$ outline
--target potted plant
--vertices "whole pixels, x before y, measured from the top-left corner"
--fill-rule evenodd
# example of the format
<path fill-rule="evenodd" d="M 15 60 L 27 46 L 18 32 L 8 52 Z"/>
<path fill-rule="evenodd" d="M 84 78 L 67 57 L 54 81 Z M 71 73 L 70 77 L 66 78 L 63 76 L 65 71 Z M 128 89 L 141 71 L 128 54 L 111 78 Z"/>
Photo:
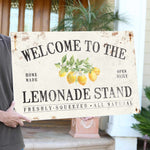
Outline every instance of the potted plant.
<path fill-rule="evenodd" d="M 133 124 L 132 128 L 133 128 L 138 131 L 143 135 L 144 143 L 143 150 L 147 150 L 146 149 L 147 140 L 150 140 L 150 105 L 146 108 L 142 107 L 141 112 L 140 114 L 134 114 L 134 118 L 139 122 L 135 124 Z M 146 87 L 145 90 L 144 88 L 145 94 L 148 100 L 150 101 L 150 87 Z"/>
<path fill-rule="evenodd" d="M 88 0 L 88 6 L 86 9 L 80 1 L 75 2 L 70 4 L 66 5 L 66 15 L 65 17 L 58 25 L 54 30 L 57 31 L 62 31 L 60 30 L 69 31 L 110 31 L 114 30 L 114 23 L 117 21 L 124 21 L 123 17 L 122 19 L 121 19 L 117 10 L 114 14 L 114 12 L 110 6 L 105 2 L 100 6 L 100 8 L 95 7 L 94 5 L 90 3 L 90 0 Z"/>

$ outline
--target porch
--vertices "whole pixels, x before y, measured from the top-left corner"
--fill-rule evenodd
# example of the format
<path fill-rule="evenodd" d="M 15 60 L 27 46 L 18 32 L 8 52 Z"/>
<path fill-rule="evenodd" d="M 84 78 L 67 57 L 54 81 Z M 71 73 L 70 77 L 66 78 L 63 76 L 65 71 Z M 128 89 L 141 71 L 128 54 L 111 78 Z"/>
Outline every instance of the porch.
<path fill-rule="evenodd" d="M 44 127 L 33 127 L 27 128 L 29 127 L 25 127 L 21 130 L 23 131 L 25 146 L 26 144 L 25 150 L 114 150 L 115 143 L 113 138 L 108 135 L 104 132 L 100 132 L 101 137 L 98 139 L 74 138 L 69 134 L 70 126 L 66 125 L 56 125 L 58 126 Z"/>

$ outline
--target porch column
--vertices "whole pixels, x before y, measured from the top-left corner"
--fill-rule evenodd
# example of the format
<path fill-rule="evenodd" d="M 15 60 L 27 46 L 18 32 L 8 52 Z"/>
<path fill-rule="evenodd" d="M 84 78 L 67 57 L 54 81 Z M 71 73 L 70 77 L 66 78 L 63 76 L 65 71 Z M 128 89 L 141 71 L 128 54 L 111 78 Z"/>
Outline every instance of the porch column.
<path fill-rule="evenodd" d="M 129 30 L 134 32 L 135 49 L 136 53 L 137 72 L 138 78 L 138 85 L 140 101 L 141 101 L 142 95 L 143 86 L 142 82 L 143 76 L 143 61 L 144 55 L 145 35 L 145 31 L 146 11 L 146 0 L 115 0 L 115 8 L 119 10 L 119 13 L 123 15 L 127 21 L 127 23 L 119 23 L 116 25 L 116 29 L 120 31 L 123 30 Z M 131 128 L 132 124 L 136 122 L 136 121 L 132 116 L 134 115 L 118 115 L 114 116 L 110 116 L 109 119 L 107 131 L 108 134 L 114 137 L 115 141 L 115 150 L 137 150 L 137 137 L 141 136 L 138 132 Z"/>

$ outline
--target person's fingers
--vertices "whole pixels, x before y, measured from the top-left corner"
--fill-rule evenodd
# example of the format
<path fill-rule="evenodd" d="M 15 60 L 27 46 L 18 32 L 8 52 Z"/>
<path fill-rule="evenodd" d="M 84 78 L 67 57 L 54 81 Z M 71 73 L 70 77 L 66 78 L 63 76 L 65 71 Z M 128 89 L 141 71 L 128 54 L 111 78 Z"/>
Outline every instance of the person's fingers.
<path fill-rule="evenodd" d="M 19 120 L 18 123 L 20 126 L 24 126 L 24 124 L 22 120 Z"/>
<path fill-rule="evenodd" d="M 16 123 L 5 123 L 5 125 L 9 127 L 16 128 L 18 124 Z"/>
<path fill-rule="evenodd" d="M 12 125 L 13 128 L 16 128 L 18 126 L 16 125 Z"/>
<path fill-rule="evenodd" d="M 12 128 L 16 128 L 17 126 L 17 124 L 15 124 L 11 125 Z"/>
<path fill-rule="evenodd" d="M 24 116 L 20 115 L 19 118 L 20 119 L 21 119 L 30 123 L 31 123 L 31 120 L 27 118 Z"/>

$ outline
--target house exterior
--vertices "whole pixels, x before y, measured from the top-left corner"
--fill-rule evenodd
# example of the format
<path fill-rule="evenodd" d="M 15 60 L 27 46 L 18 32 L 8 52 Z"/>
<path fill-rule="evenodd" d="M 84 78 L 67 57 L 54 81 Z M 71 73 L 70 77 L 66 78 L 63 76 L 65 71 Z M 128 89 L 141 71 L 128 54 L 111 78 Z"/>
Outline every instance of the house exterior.
<path fill-rule="evenodd" d="M 145 42 L 144 57 L 144 62 L 143 77 L 143 89 L 146 86 L 150 86 L 150 37 L 149 39 L 150 35 L 150 1 L 147 0 L 147 6 L 146 10 L 147 8 L 146 18 L 145 33 Z M 144 94 L 144 93 L 143 91 L 142 99 L 142 103 L 143 107 L 147 107 L 145 106 L 150 105 L 150 103 L 146 98 Z"/>
<path fill-rule="evenodd" d="M 143 90 L 144 86 L 150 86 L 150 44 L 150 0 L 125 0 L 127 1 L 121 0 L 106 0 L 110 3 L 114 4 L 114 8 L 119 10 L 120 13 L 129 16 L 129 24 L 122 23 L 118 23 L 115 28 L 118 30 L 133 30 L 134 32 L 137 63 L 137 71 L 138 77 L 139 93 L 141 105 L 146 106 L 150 104 L 146 99 Z M 15 13 L 18 15 L 18 19 L 11 17 L 15 20 L 10 20 L 11 14 L 11 0 L 0 0 L 0 33 L 5 35 L 9 35 L 10 30 L 13 31 L 10 26 L 13 22 L 17 22 L 18 28 L 14 28 L 18 31 L 25 31 L 23 30 L 32 31 L 50 31 L 50 29 L 54 25 L 50 23 L 53 22 L 52 16 L 53 17 L 59 22 L 63 19 L 65 14 L 65 10 L 64 6 L 65 4 L 65 0 L 59 0 L 60 7 L 58 13 L 58 15 L 54 14 L 53 16 L 50 13 L 52 9 L 52 3 L 55 1 L 49 0 L 30 0 L 33 5 L 28 4 L 27 6 L 26 2 L 31 2 L 24 0 L 12 0 L 16 6 L 15 6 L 19 11 Z M 131 130 L 131 126 L 135 121 L 131 115 L 125 115 L 121 116 L 115 116 L 103 117 L 100 121 L 100 128 L 105 129 L 108 134 L 114 138 L 115 144 L 115 150 L 137 150 L 137 137 L 142 136 L 136 131 L 132 129 Z M 71 120 L 59 120 L 57 121 L 52 121 L 53 125 L 60 124 L 65 124 L 69 125 Z M 28 16 L 27 20 L 30 16 L 32 21 L 30 22 L 31 26 L 25 26 L 26 19 L 25 18 L 27 14 Z M 103 0 L 93 0 L 96 6 L 101 5 Z M 87 0 L 80 0 L 86 8 L 87 5 Z M 48 126 L 48 124 L 40 121 L 40 126 Z M 35 123 L 32 125 L 26 125 L 29 126 L 39 126 Z"/>

